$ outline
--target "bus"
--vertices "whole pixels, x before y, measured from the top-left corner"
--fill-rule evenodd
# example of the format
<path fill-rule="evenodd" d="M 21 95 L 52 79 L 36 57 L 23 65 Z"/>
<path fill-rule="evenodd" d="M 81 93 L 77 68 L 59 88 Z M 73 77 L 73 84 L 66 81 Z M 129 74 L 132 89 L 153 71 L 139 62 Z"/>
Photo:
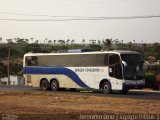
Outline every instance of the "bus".
<path fill-rule="evenodd" d="M 141 88 L 143 87 L 145 83 L 143 65 L 144 62 L 140 53 L 133 51 L 114 50 L 112 51 L 101 51 L 73 53 L 28 53 L 24 55 L 23 64 L 23 69 L 25 81 L 25 84 L 31 86 L 35 87 L 39 87 L 43 90 L 51 90 L 55 91 L 61 88 L 79 89 L 90 90 L 100 90 L 104 93 L 110 93 L 115 90 L 119 90 L 123 93 L 127 93 L 130 89 Z"/>

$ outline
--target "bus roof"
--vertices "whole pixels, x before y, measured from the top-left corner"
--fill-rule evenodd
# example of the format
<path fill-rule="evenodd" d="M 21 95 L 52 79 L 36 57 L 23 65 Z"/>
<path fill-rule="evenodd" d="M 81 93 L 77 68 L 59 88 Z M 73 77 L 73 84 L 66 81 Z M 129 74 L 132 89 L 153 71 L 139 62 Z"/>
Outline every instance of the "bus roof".
<path fill-rule="evenodd" d="M 38 56 L 51 55 L 69 55 L 82 54 L 102 54 L 109 53 L 122 54 L 139 54 L 139 53 L 135 51 L 131 51 L 119 50 L 114 50 L 110 51 L 101 51 L 87 52 L 71 53 L 28 53 L 23 56 Z"/>

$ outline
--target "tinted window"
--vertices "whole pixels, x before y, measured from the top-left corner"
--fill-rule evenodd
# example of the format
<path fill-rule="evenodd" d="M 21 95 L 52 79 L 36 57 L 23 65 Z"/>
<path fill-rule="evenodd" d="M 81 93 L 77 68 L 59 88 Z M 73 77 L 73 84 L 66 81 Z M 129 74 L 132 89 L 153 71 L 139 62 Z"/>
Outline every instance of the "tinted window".
<path fill-rule="evenodd" d="M 108 64 L 108 54 L 78 54 L 80 55 L 76 54 L 78 55 L 52 55 L 40 56 L 36 57 L 36 59 L 31 61 L 32 57 L 28 57 L 29 59 L 27 63 L 29 63 L 26 65 L 31 66 L 36 66 L 30 62 L 36 61 L 36 65 L 41 66 L 56 66 L 73 67 L 90 66 L 107 66 Z"/>
<path fill-rule="evenodd" d="M 141 55 L 139 54 L 121 54 L 121 59 L 127 63 L 127 67 L 126 65 L 125 69 L 123 69 L 124 77 L 124 79 L 131 80 L 137 80 L 144 79 L 143 63 L 142 60 L 143 62 Z"/>
<path fill-rule="evenodd" d="M 26 57 L 26 66 L 37 66 L 37 57 L 35 56 L 30 56 Z"/>

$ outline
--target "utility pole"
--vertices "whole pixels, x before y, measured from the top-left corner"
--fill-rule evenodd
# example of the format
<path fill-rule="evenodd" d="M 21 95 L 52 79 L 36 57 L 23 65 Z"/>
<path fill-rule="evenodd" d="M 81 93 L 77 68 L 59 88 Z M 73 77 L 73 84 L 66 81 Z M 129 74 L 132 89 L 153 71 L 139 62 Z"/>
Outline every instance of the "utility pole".
<path fill-rule="evenodd" d="M 10 85 L 10 46 L 8 49 L 8 85 Z"/>

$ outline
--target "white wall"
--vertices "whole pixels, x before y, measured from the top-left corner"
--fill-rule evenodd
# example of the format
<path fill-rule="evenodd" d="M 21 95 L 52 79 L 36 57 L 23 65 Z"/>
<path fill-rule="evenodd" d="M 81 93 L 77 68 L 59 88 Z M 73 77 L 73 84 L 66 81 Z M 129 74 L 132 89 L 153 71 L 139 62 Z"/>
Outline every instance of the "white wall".
<path fill-rule="evenodd" d="M 10 75 L 10 85 L 24 85 L 24 79 L 22 77 Z M 1 78 L 1 84 L 5 84 L 8 85 L 8 77 L 3 77 L 5 78 Z"/>

